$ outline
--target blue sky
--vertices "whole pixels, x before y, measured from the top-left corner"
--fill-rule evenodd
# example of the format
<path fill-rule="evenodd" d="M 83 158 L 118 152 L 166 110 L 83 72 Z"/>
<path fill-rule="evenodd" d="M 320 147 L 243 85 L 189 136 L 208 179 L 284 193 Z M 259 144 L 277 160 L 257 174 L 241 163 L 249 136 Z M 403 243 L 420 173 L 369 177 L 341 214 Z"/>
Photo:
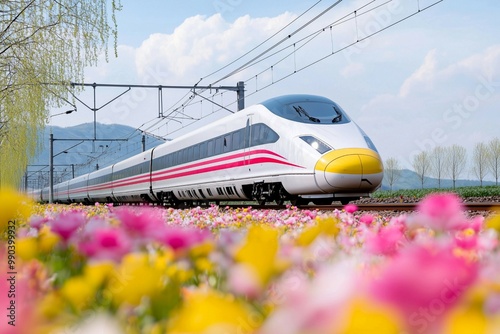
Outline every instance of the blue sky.
<path fill-rule="evenodd" d="M 302 68 L 378 28 L 391 24 L 437 0 L 394 0 L 361 16 L 329 29 L 281 63 L 272 58 L 219 82 L 220 78 L 278 41 L 335 2 L 324 0 L 287 30 L 249 56 L 212 76 L 207 75 L 241 56 L 291 22 L 318 1 L 264 1 L 234 0 L 196 1 L 122 0 L 123 10 L 118 16 L 119 36 L 118 56 L 87 70 L 85 82 L 136 84 L 192 85 L 203 78 L 200 84 L 233 85 L 240 80 L 245 81 L 247 106 L 278 95 L 293 93 L 304 93 L 322 95 L 338 102 L 346 111 L 373 139 L 384 159 L 395 156 L 404 167 L 409 167 L 413 156 L 423 150 L 429 150 L 436 146 L 463 145 L 471 154 L 474 145 L 500 136 L 500 39 L 499 34 L 500 3 L 496 0 L 469 1 L 465 0 L 446 0 L 388 29 L 306 68 Z M 98 112 L 97 122 L 118 123 L 145 129 L 155 134 L 172 138 L 190 129 L 181 127 L 192 122 L 179 118 L 204 118 L 191 126 L 197 126 L 228 114 L 203 99 L 191 99 L 185 108 L 180 107 L 188 91 L 164 91 L 164 109 L 178 107 L 177 118 L 168 122 L 157 118 L 157 92 L 153 90 L 133 90 Z M 370 0 L 344 1 L 295 36 L 305 36 L 358 9 Z M 79 104 L 77 113 L 51 118 L 51 125 L 72 125 L 93 121 L 92 113 Z M 97 104 L 101 106 L 124 89 L 100 89 L 97 96 Z M 235 98 L 234 92 L 213 96 L 214 101 L 225 105 Z M 88 89 L 79 96 L 88 103 L 93 99 Z M 378 0 L 373 2 L 367 9 L 386 2 Z M 287 41 L 282 44 L 292 50 L 292 43 Z M 279 81 L 297 69 L 302 69 L 297 73 Z"/>

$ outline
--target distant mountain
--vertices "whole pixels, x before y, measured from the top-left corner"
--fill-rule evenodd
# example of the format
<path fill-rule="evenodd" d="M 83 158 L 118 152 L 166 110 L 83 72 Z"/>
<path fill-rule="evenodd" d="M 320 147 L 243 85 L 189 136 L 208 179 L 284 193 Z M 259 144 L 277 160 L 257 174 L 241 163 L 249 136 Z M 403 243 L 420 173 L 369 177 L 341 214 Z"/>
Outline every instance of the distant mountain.
<path fill-rule="evenodd" d="M 132 127 L 114 124 L 109 125 L 97 123 L 95 131 L 97 140 L 93 142 L 94 134 L 94 123 L 86 123 L 70 127 L 61 127 L 49 126 L 40 135 L 41 149 L 28 167 L 28 180 L 30 187 L 38 187 L 38 185 L 48 184 L 48 168 L 50 156 L 50 133 L 53 133 L 54 143 L 53 148 L 54 178 L 55 182 L 71 179 L 73 175 L 78 176 L 112 164 L 137 154 L 143 150 L 143 134 Z M 149 135 L 145 135 L 145 148 L 149 149 L 165 141 Z"/>
<path fill-rule="evenodd" d="M 401 175 L 393 185 L 392 190 L 407 189 L 418 189 L 422 188 L 421 180 L 417 174 L 413 171 L 406 169 L 401 170 Z M 456 187 L 479 186 L 480 182 L 477 180 L 457 179 L 455 185 Z M 425 177 L 423 187 L 426 188 L 438 188 L 438 179 L 430 177 Z M 448 179 L 441 179 L 440 186 L 442 188 L 452 188 L 453 184 L 452 180 Z M 390 187 L 385 178 L 384 178 L 381 190 L 390 190 Z M 491 185 L 495 185 L 495 182 L 485 181 L 483 180 L 483 186 Z"/>

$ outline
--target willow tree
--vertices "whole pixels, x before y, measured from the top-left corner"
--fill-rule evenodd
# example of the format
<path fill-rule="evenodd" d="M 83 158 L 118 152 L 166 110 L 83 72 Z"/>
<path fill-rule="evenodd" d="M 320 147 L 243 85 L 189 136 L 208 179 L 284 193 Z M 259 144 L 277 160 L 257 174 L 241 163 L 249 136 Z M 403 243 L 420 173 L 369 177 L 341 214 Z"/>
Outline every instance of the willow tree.
<path fill-rule="evenodd" d="M 9 0 L 0 2 L 0 187 L 7 185 L 14 186 L 18 185 L 26 166 L 39 147 L 37 136 L 47 123 L 49 108 L 60 107 L 67 102 L 69 81 L 83 82 L 84 67 L 96 65 L 99 57 L 103 54 L 108 61 L 108 40 L 114 40 L 114 50 L 116 55 L 117 27 L 115 13 L 121 9 L 120 0 Z"/>

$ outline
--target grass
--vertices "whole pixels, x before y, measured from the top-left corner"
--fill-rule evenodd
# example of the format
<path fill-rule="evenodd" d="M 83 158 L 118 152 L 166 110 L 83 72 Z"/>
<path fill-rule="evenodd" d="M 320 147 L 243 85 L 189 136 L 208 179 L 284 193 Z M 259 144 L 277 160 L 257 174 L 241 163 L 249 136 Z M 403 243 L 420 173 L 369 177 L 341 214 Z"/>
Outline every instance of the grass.
<path fill-rule="evenodd" d="M 380 190 L 373 193 L 372 196 L 374 198 L 387 198 L 402 197 L 420 199 L 431 193 L 444 192 L 453 192 L 463 198 L 472 197 L 483 197 L 500 196 L 500 186 L 473 186 L 469 187 L 459 187 L 454 189 L 448 188 L 442 188 L 440 189 L 436 188 L 414 189 L 405 189 L 392 191 L 388 190 Z"/>

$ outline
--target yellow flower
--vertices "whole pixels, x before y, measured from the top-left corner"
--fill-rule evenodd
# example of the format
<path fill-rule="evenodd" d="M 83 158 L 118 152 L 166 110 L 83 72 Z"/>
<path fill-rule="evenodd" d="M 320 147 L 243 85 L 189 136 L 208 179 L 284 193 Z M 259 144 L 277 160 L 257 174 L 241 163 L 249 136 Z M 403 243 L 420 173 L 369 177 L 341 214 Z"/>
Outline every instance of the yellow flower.
<path fill-rule="evenodd" d="M 338 333 L 347 334 L 372 333 L 380 333 L 389 334 L 391 333 L 398 334 L 402 332 L 403 326 L 399 317 L 393 310 L 389 308 L 366 299 L 358 298 L 355 298 L 351 304 L 350 311 L 344 324 L 344 327 Z"/>
<path fill-rule="evenodd" d="M 495 230 L 500 233 L 500 212 L 497 211 L 494 215 L 492 215 L 486 220 L 485 224 L 486 228 L 490 228 Z"/>
<path fill-rule="evenodd" d="M 199 244 L 192 247 L 191 246 L 190 252 L 191 256 L 196 257 L 203 256 L 207 256 L 211 253 L 214 248 L 214 247 L 213 243 L 209 242 L 204 242 Z"/>
<path fill-rule="evenodd" d="M 95 296 L 96 288 L 85 279 L 85 277 L 79 276 L 69 278 L 64 284 L 60 291 L 62 296 L 78 311 L 82 310 L 86 307 L 93 301 Z"/>
<path fill-rule="evenodd" d="M 43 317 L 48 319 L 52 319 L 56 317 L 63 311 L 64 307 L 64 302 L 61 298 L 60 295 L 55 292 L 51 292 L 45 296 L 37 306 L 37 310 Z"/>
<path fill-rule="evenodd" d="M 154 265 L 157 269 L 162 271 L 166 271 L 168 266 L 172 261 L 174 258 L 174 252 L 169 248 L 163 248 L 153 255 L 154 256 L 152 260 L 154 264 Z"/>
<path fill-rule="evenodd" d="M 155 267 L 150 263 L 146 254 L 128 254 L 123 259 L 118 271 L 115 273 L 115 277 L 108 286 L 114 302 L 117 306 L 126 303 L 134 306 L 138 306 L 144 297 L 150 297 L 160 292 L 163 286 L 162 281 L 162 271 Z"/>
<path fill-rule="evenodd" d="M 274 274 L 278 271 L 276 257 L 278 250 L 278 230 L 262 225 L 253 225 L 249 227 L 246 240 L 242 247 L 236 252 L 235 257 L 236 261 L 247 265 L 254 270 L 260 284 L 265 285 Z"/>
<path fill-rule="evenodd" d="M 173 318 L 170 325 L 169 332 L 173 334 L 178 333 L 252 333 L 261 325 L 262 317 L 257 313 L 250 310 L 247 305 L 231 296 L 210 290 L 206 291 L 197 291 L 191 292 L 178 312 Z"/>
<path fill-rule="evenodd" d="M 7 227 L 10 221 L 14 221 L 17 219 L 27 219 L 31 215 L 33 202 L 30 198 L 15 191 L 10 189 L 4 189 L 0 191 L 0 231 L 4 231 Z"/>
<path fill-rule="evenodd" d="M 16 241 L 16 255 L 23 260 L 29 260 L 35 258 L 37 255 L 37 250 L 38 246 L 37 243 L 37 239 L 34 237 L 23 237 L 25 238 L 21 238 Z"/>
<path fill-rule="evenodd" d="M 90 263 L 85 266 L 83 274 L 87 282 L 96 288 L 102 285 L 112 277 L 114 271 L 114 267 L 113 263 L 109 262 L 100 262 L 96 263 Z"/>
<path fill-rule="evenodd" d="M 179 283 L 183 283 L 187 281 L 193 277 L 194 273 L 195 272 L 191 269 L 184 269 L 179 266 L 180 265 L 174 264 L 172 264 L 167 267 L 165 272 L 168 277 L 173 280 Z"/>
<path fill-rule="evenodd" d="M 39 235 L 39 243 L 38 245 L 40 252 L 44 253 L 48 253 L 52 251 L 56 245 L 60 242 L 60 238 L 57 234 L 53 233 L 47 225 L 44 225 L 41 229 Z"/>
<path fill-rule="evenodd" d="M 445 323 L 444 334 L 458 334 L 481 333 L 495 333 L 493 332 L 488 332 L 487 329 L 488 326 L 486 317 L 480 309 L 468 307 L 461 307 L 450 311 L 452 312 L 448 315 Z"/>
<path fill-rule="evenodd" d="M 332 217 L 328 217 L 324 218 L 316 217 L 316 224 L 305 228 L 302 232 L 297 238 L 297 244 L 300 246 L 308 246 L 313 243 L 320 234 L 323 234 L 329 236 L 336 236 L 339 232 L 338 224 L 338 220 Z"/>
<path fill-rule="evenodd" d="M 486 315 L 484 311 L 484 304 L 487 297 L 492 294 L 492 291 L 495 287 L 489 284 L 482 284 L 473 287 L 466 293 L 464 298 L 460 304 L 449 312 L 445 320 L 443 334 L 450 334 L 483 333 L 487 334 L 500 332 L 500 316 L 495 314 Z"/>
<path fill-rule="evenodd" d="M 213 269 L 213 265 L 211 261 L 206 258 L 199 258 L 194 261 L 194 264 L 197 270 L 204 272 L 209 271 Z"/>

